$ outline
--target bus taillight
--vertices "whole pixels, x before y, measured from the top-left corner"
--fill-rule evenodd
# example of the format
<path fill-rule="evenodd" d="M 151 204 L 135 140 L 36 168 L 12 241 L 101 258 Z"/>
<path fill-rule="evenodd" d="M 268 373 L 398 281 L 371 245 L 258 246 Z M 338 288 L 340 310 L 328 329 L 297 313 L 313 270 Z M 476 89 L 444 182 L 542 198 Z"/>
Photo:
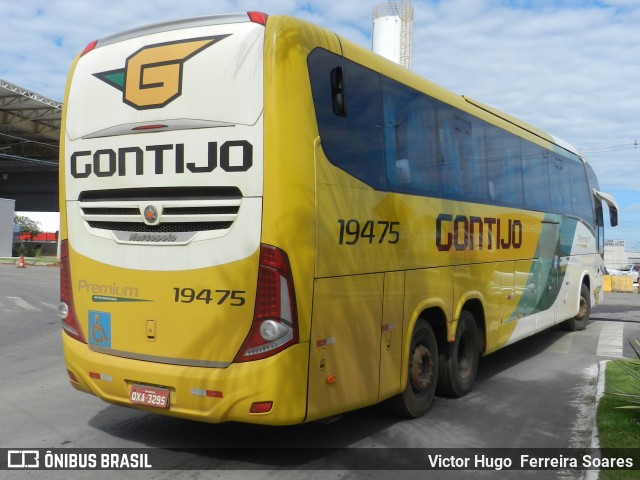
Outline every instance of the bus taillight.
<path fill-rule="evenodd" d="M 98 40 L 94 40 L 88 44 L 87 45 L 81 53 L 80 56 L 84 56 L 85 55 L 91 51 L 97 46 Z"/>
<path fill-rule="evenodd" d="M 285 252 L 275 247 L 262 244 L 260 254 L 260 261 L 254 318 L 249 334 L 234 362 L 242 362 L 256 360 L 268 357 L 277 353 L 298 342 L 298 329 L 297 312 L 292 274 L 288 258 Z"/>
<path fill-rule="evenodd" d="M 248 11 L 247 14 L 250 20 L 250 21 L 266 26 L 266 23 L 268 18 L 268 14 L 262 12 L 252 11 Z"/>
<path fill-rule="evenodd" d="M 78 321 L 73 304 L 72 284 L 71 279 L 69 261 L 69 253 L 68 240 L 63 240 L 60 244 L 61 261 L 60 268 L 60 294 L 59 315 L 61 319 L 63 328 L 66 333 L 73 338 L 81 342 L 86 343 L 86 342 Z"/>

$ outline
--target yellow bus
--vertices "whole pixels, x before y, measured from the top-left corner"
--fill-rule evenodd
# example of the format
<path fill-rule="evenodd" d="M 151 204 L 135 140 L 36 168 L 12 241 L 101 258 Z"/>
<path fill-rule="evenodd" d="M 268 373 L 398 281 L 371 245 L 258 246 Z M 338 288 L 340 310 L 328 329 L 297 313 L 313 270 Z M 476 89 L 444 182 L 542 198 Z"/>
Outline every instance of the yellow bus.
<path fill-rule="evenodd" d="M 471 391 L 480 357 L 560 322 L 572 330 L 585 328 L 591 306 L 602 299 L 603 258 L 603 201 L 609 205 L 611 224 L 618 223 L 615 199 L 599 191 L 595 174 L 574 148 L 541 131 L 471 99 L 454 94 L 322 28 L 297 19 L 252 12 L 184 20 L 141 28 L 93 42 L 73 62 L 65 96 L 60 161 L 62 342 L 68 376 L 73 387 L 110 402 L 161 414 L 211 422 L 233 421 L 275 425 L 305 423 L 381 402 L 400 415 L 417 418 L 428 411 L 436 394 L 458 397 Z"/>

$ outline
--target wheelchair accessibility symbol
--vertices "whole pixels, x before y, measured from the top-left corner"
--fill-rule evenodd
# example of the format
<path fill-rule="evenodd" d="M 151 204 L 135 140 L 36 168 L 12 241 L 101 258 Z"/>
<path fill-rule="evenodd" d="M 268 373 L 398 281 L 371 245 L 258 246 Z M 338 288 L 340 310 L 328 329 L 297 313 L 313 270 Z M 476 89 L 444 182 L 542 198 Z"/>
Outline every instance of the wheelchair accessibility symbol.
<path fill-rule="evenodd" d="M 111 313 L 95 311 L 89 311 L 89 343 L 92 345 L 104 347 L 111 347 Z"/>

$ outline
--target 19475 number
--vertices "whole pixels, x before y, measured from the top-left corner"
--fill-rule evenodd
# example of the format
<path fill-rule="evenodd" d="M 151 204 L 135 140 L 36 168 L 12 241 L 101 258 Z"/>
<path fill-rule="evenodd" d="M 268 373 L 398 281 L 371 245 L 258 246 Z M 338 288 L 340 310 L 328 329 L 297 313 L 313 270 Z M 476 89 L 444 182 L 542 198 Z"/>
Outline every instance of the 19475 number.
<path fill-rule="evenodd" d="M 379 245 L 383 243 L 396 244 L 400 241 L 400 233 L 398 229 L 400 222 L 394 221 L 369 220 L 361 222 L 355 219 L 339 219 L 338 222 L 340 226 L 339 235 L 339 244 L 353 245 L 364 239 L 368 240 L 368 244 L 373 244 L 375 239 Z"/>
<path fill-rule="evenodd" d="M 174 302 L 191 303 L 195 301 L 204 301 L 207 305 L 214 300 L 219 305 L 227 303 L 231 306 L 240 306 L 244 305 L 246 300 L 245 297 L 246 291 L 234 290 L 216 290 L 204 289 L 198 292 L 192 288 L 180 288 L 174 287 Z"/>

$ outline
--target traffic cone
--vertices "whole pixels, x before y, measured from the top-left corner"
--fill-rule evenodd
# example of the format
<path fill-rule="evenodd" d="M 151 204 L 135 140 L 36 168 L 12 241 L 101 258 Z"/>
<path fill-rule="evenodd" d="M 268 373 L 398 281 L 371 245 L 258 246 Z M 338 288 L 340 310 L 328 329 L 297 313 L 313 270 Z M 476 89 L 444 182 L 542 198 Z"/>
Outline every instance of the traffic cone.
<path fill-rule="evenodd" d="M 17 263 L 17 268 L 26 268 L 25 262 L 24 260 L 24 256 L 22 255 L 21 254 Z"/>

